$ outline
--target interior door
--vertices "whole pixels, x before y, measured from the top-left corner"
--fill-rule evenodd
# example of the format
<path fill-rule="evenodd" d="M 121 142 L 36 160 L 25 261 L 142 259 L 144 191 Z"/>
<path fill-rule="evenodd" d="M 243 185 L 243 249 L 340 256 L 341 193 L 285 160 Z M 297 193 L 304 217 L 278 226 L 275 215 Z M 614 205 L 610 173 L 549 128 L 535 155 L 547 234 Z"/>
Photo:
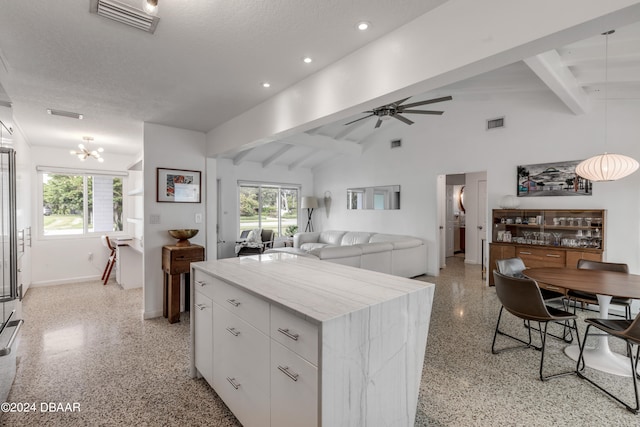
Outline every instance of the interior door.
<path fill-rule="evenodd" d="M 454 185 L 446 185 L 446 256 L 449 257 L 454 256 L 454 231 L 455 225 L 453 209 L 454 189 Z"/>
<path fill-rule="evenodd" d="M 446 197 L 445 193 L 446 177 L 445 175 L 439 175 L 437 179 L 438 217 L 438 227 L 437 234 L 439 242 L 438 246 L 439 250 L 439 268 L 444 268 L 446 265 L 446 231 L 445 227 L 446 207 Z"/>
<path fill-rule="evenodd" d="M 479 260 L 482 266 L 486 265 L 486 259 L 488 255 L 487 250 L 487 184 L 486 180 L 478 180 L 478 222 L 477 220 L 478 227 L 478 239 L 480 250 L 478 254 L 478 258 L 483 258 Z M 480 246 L 484 244 L 484 248 Z"/>

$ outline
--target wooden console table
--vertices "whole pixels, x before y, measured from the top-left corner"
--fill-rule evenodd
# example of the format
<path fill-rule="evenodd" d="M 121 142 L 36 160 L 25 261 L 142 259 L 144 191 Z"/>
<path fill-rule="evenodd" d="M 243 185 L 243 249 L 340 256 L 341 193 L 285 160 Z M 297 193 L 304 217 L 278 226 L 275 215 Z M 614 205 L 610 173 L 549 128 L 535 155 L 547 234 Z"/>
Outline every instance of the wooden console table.
<path fill-rule="evenodd" d="M 163 246 L 162 256 L 163 282 L 163 316 L 168 319 L 169 323 L 174 323 L 179 322 L 180 312 L 180 284 L 181 274 L 185 274 L 185 310 L 190 306 L 189 295 L 190 271 L 190 266 L 191 262 L 204 261 L 204 247 L 192 244 L 189 246 L 181 246 L 169 245 Z"/>

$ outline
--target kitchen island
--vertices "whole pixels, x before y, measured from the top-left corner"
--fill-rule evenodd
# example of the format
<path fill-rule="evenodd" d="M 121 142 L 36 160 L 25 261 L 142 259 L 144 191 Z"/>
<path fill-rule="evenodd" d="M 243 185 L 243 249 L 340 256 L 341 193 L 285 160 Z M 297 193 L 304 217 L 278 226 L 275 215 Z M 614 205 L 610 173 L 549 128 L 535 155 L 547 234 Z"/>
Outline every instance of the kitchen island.
<path fill-rule="evenodd" d="M 204 377 L 245 427 L 258 426 L 410 426 L 414 423 L 435 285 L 380 273 L 282 253 L 193 263 L 191 278 L 192 295 L 191 324 L 191 375 Z"/>

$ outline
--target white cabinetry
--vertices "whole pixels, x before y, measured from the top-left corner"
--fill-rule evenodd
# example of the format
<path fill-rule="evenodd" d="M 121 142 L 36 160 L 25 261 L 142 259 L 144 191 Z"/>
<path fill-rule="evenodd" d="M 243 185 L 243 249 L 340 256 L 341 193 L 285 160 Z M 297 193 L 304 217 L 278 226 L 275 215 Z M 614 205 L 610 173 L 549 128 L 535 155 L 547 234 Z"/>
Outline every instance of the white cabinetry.
<path fill-rule="evenodd" d="M 192 289 L 196 297 L 191 311 L 192 345 L 192 376 L 203 375 L 244 426 L 296 427 L 370 425 L 414 425 L 415 415 L 433 294 L 433 285 L 378 273 L 284 254 L 271 254 L 259 256 L 192 263 Z M 212 318 L 202 314 L 210 300 L 213 308 Z"/>
<path fill-rule="evenodd" d="M 195 365 L 203 377 L 211 384 L 213 381 L 213 304 L 211 299 L 201 290 L 196 288 L 194 295 L 194 299 L 195 339 L 198 343 L 195 353 Z"/>

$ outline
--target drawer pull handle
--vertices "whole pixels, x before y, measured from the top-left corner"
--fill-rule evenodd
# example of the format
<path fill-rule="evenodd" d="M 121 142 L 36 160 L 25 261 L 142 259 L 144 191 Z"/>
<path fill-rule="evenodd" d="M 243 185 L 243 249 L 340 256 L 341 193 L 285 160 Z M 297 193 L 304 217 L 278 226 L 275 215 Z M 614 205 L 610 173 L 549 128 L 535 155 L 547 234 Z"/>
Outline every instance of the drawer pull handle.
<path fill-rule="evenodd" d="M 546 289 L 551 290 L 558 291 L 561 289 L 559 288 L 554 286 L 548 285 L 547 284 Z"/>
<path fill-rule="evenodd" d="M 205 287 L 203 286 L 207 285 L 207 283 L 202 281 L 195 281 L 195 283 L 202 287 Z"/>
<path fill-rule="evenodd" d="M 297 341 L 300 335 L 289 332 L 289 329 L 286 329 L 278 328 L 277 331 L 283 334 L 289 338 L 295 341 Z"/>
<path fill-rule="evenodd" d="M 237 337 L 237 336 L 241 335 L 239 334 L 241 333 L 234 328 L 227 327 L 226 330 L 233 335 Z"/>
<path fill-rule="evenodd" d="M 530 252 L 521 251 L 518 253 L 528 255 L 533 254 Z"/>
<path fill-rule="evenodd" d="M 235 378 L 232 378 L 226 377 L 226 379 L 234 388 L 234 389 L 238 390 L 240 386 L 240 384 L 236 382 Z"/>
<path fill-rule="evenodd" d="M 227 302 L 235 307 L 238 307 L 240 304 L 240 302 L 239 302 L 234 299 L 229 299 L 225 301 Z"/>
<path fill-rule="evenodd" d="M 207 308 L 207 306 L 203 304 L 195 304 L 195 305 L 199 310 L 203 310 Z"/>
<path fill-rule="evenodd" d="M 278 365 L 278 369 L 286 375 L 292 380 L 294 381 L 298 381 L 299 374 L 297 374 L 289 372 L 289 367 L 287 366 L 284 367 L 280 365 Z"/>
<path fill-rule="evenodd" d="M 554 254 L 546 254 L 547 258 L 548 257 L 560 258 L 560 255 Z"/>

